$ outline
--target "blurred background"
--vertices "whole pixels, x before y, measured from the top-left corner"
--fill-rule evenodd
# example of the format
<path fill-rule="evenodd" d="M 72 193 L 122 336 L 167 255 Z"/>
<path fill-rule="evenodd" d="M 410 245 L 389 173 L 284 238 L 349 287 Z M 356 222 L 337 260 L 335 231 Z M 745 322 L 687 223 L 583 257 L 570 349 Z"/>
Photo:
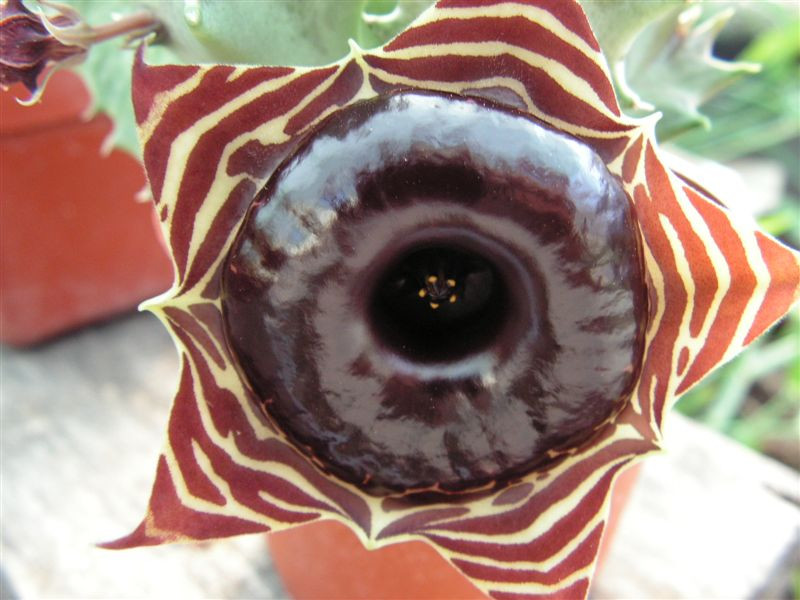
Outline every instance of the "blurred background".
<path fill-rule="evenodd" d="M 101 153 L 113 124 L 104 113 L 85 118 L 90 96 L 77 76 L 63 71 L 53 78 L 41 104 L 26 110 L 13 100 L 27 93 L 18 85 L 0 98 L 0 399 L 0 598 L 176 597 L 279 598 L 286 594 L 271 568 L 263 535 L 212 543 L 108 553 L 92 545 L 125 534 L 137 524 L 144 510 L 176 379 L 177 357 L 165 330 L 148 314 L 134 314 L 137 303 L 170 287 L 171 269 L 147 204 L 137 200 L 146 186 L 138 159 L 120 149 Z M 676 417 L 666 434 L 671 451 L 646 463 L 612 553 L 596 582 L 594 598 L 800 598 L 800 316 L 797 311 L 679 400 Z M 671 14 L 642 31 L 631 53 L 648 59 L 629 60 L 626 81 L 639 97 L 627 107 L 632 114 L 644 114 L 647 103 L 664 114 L 657 135 L 678 166 L 720 196 L 743 198 L 742 206 L 769 232 L 795 248 L 800 247 L 800 6 L 795 2 L 721 3 L 703 3 L 699 14 Z M 742 71 L 718 80 L 685 62 L 706 42 L 717 59 L 761 65 L 757 73 Z M 389 12 L 393 2 L 371 3 L 372 10 Z M 674 97 L 662 91 L 672 84 L 684 92 Z M 719 16 L 732 7 L 737 10 L 728 21 Z"/>

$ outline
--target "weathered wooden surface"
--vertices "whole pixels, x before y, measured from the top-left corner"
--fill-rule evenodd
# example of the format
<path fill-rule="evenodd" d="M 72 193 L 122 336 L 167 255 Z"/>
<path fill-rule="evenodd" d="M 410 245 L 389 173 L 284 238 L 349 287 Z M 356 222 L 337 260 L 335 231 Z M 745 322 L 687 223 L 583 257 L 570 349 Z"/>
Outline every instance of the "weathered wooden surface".
<path fill-rule="evenodd" d="M 150 315 L 136 315 L 74 334 L 31 351 L 3 349 L 0 359 L 0 536 L 0 598 L 279 598 L 285 595 L 267 557 L 264 536 L 250 536 L 193 546 L 173 546 L 118 552 L 99 550 L 91 544 L 127 533 L 141 519 L 163 433 L 177 369 L 177 357 L 165 332 Z M 771 573 L 797 553 L 800 511 L 796 505 L 780 496 L 800 498 L 798 475 L 680 418 L 673 418 L 668 433 L 670 452 L 645 462 L 641 478 L 620 528 L 611 555 L 592 592 L 593 598 L 728 598 L 775 597 L 765 586 Z"/>
<path fill-rule="evenodd" d="M 785 584 L 788 563 L 800 564 L 800 479 L 797 473 L 679 415 L 672 415 L 666 432 L 667 452 L 644 461 L 640 478 L 630 498 L 630 505 L 622 517 L 608 563 L 597 579 L 592 596 L 597 599 L 710 599 L 779 598 L 775 585 Z"/>
<path fill-rule="evenodd" d="M 94 548 L 93 544 L 127 534 L 143 516 L 164 431 L 178 366 L 177 355 L 163 327 L 150 315 L 138 315 L 86 330 L 31 351 L 2 350 L 2 412 L 0 514 L 2 525 L 0 560 L 6 581 L 19 598 L 279 598 L 285 595 L 269 563 L 265 536 L 249 536 L 199 545 L 181 545 L 116 552 Z"/>

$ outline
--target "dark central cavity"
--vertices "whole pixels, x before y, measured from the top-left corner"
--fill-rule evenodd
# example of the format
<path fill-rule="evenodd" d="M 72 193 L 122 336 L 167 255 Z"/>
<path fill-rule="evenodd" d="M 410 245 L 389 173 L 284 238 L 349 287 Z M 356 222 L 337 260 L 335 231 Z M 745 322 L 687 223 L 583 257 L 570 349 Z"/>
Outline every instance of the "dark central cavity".
<path fill-rule="evenodd" d="M 365 101 L 340 110 L 318 126 L 276 172 L 252 204 L 223 268 L 222 298 L 228 343 L 258 405 L 294 445 L 328 473 L 374 494 L 452 493 L 506 483 L 555 462 L 559 453 L 585 443 L 627 402 L 639 373 L 646 320 L 646 296 L 637 229 L 628 197 L 591 148 L 516 111 L 478 100 L 423 92 L 405 92 Z"/>
<path fill-rule="evenodd" d="M 390 265 L 383 276 L 378 277 L 369 308 L 369 319 L 376 335 L 386 347 L 412 361 L 431 362 L 451 361 L 468 356 L 490 346 L 511 315 L 506 283 L 496 267 L 486 258 L 468 250 L 456 247 L 439 245 L 412 250 Z"/>

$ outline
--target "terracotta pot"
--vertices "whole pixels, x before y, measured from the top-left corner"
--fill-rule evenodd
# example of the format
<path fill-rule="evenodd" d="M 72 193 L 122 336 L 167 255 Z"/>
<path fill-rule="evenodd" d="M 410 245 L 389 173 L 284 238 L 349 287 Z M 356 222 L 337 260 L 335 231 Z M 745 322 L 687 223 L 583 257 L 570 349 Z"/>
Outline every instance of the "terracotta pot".
<path fill-rule="evenodd" d="M 62 71 L 53 77 L 40 104 L 27 108 L 16 103 L 15 95 L 26 96 L 26 90 L 16 86 L 0 96 L 0 286 L 4 294 L 0 303 L 0 341 L 16 345 L 32 344 L 67 330 L 135 307 L 139 302 L 168 288 L 172 278 L 171 265 L 154 229 L 150 204 L 137 202 L 136 195 L 146 186 L 143 171 L 137 159 L 119 150 L 101 156 L 101 145 L 111 129 L 111 121 L 102 114 L 88 121 L 82 118 L 90 97 L 77 76 Z"/>
<path fill-rule="evenodd" d="M 366 550 L 349 528 L 335 521 L 323 521 L 269 535 L 269 546 L 274 563 L 290 596 L 296 600 L 363 600 L 390 599 L 485 600 L 485 596 L 432 548 L 424 542 L 406 542 L 371 551 Z M 623 472 L 616 482 L 612 497 L 611 512 L 601 548 L 600 562 L 607 554 L 621 514 L 627 502 L 639 470 L 638 466 Z"/>

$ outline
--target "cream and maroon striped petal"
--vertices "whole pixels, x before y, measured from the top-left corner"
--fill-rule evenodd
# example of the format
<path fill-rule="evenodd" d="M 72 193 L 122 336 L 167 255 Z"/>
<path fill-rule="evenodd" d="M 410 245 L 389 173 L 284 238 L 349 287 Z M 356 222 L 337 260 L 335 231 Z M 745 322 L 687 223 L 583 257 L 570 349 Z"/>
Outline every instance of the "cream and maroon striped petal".
<path fill-rule="evenodd" d="M 321 68 L 205 66 L 147 66 L 140 51 L 134 70 L 134 101 L 149 181 L 175 266 L 176 280 L 171 290 L 148 305 L 171 331 L 183 357 L 181 377 L 147 515 L 137 531 L 110 546 L 123 547 L 280 529 L 324 517 L 348 523 L 370 547 L 412 539 L 427 540 L 491 597 L 499 598 L 583 597 L 587 592 L 606 516 L 609 490 L 617 474 L 632 460 L 660 448 L 662 418 L 675 397 L 770 326 L 797 299 L 800 280 L 798 256 L 671 173 L 660 160 L 652 138 L 652 123 L 632 121 L 620 115 L 603 56 L 578 3 L 566 0 L 512 1 L 443 0 L 382 49 L 368 53 L 356 47 L 340 62 Z M 472 492 L 435 505 L 372 497 L 330 476 L 291 446 L 256 408 L 224 341 L 219 269 L 250 204 L 274 170 L 314 125 L 347 104 L 409 87 L 485 98 L 516 108 L 591 145 L 623 182 L 639 220 L 650 305 L 641 375 L 627 405 L 582 446 L 554 456 L 554 463 L 499 492 Z"/>
<path fill-rule="evenodd" d="M 643 242 L 650 306 L 647 347 L 639 388 L 648 391 L 646 398 L 639 394 L 650 410 L 654 424 L 660 430 L 664 414 L 678 396 L 686 391 L 715 367 L 733 357 L 789 310 L 800 294 L 800 256 L 794 251 L 760 231 L 749 216 L 737 214 L 672 173 L 659 158 L 652 140 L 643 135 L 633 143 L 621 158 L 621 176 L 636 209 Z"/>

